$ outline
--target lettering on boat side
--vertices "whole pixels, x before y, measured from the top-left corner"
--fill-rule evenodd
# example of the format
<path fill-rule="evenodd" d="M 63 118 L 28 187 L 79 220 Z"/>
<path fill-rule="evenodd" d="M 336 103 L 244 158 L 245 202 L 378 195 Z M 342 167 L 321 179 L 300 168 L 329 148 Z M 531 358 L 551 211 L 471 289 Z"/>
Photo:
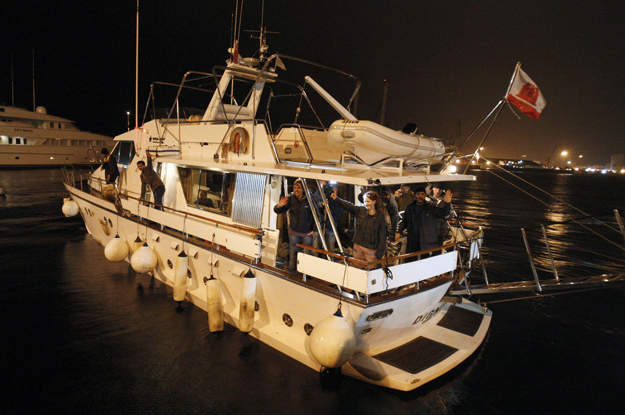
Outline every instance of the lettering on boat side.
<path fill-rule="evenodd" d="M 368 322 L 372 321 L 390 316 L 393 312 L 393 309 L 388 309 L 386 310 L 385 310 L 370 314 L 366 319 Z"/>
<path fill-rule="evenodd" d="M 420 322 L 422 324 L 426 322 L 433 317 L 441 310 L 443 306 L 442 305 L 437 308 L 425 314 L 418 316 L 412 324 L 413 325 L 414 325 Z"/>

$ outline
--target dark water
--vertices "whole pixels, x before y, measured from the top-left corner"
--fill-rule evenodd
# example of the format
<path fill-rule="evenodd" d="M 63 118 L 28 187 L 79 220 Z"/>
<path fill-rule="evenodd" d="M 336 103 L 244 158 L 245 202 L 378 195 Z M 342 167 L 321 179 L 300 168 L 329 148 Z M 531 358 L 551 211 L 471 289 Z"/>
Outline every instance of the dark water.
<path fill-rule="evenodd" d="M 96 414 L 100 413 L 227 414 L 551 414 L 622 413 L 625 406 L 625 289 L 615 288 L 511 302 L 493 302 L 488 306 L 495 312 L 489 336 L 475 355 L 457 369 L 416 391 L 404 393 L 381 388 L 347 378 L 338 380 L 321 378 L 319 374 L 229 326 L 221 335 L 208 332 L 206 313 L 190 304 L 179 313 L 168 289 L 159 282 L 151 287 L 149 278 L 136 275 L 126 263 L 110 263 L 103 257 L 103 248 L 88 236 L 79 218 L 64 218 L 60 211 L 64 194 L 59 170 L 0 171 L 0 183 L 9 194 L 0 200 L 0 318 L 3 336 L 0 345 L 0 414 Z M 623 268 L 623 258 L 623 239 L 616 233 L 602 232 L 611 242 L 581 234 L 581 225 L 565 226 L 555 223 L 583 216 L 565 205 L 571 203 L 590 215 L 609 214 L 596 219 L 583 219 L 579 223 L 596 231 L 604 229 L 599 219 L 615 227 L 611 209 L 625 207 L 625 178 L 618 176 L 525 175 L 521 176 L 557 195 L 561 201 L 549 201 L 547 208 L 488 173 L 478 173 L 478 182 L 454 187 L 457 209 L 464 219 L 483 223 L 487 235 L 484 252 L 491 282 L 532 277 L 518 228 L 526 227 L 542 276 L 548 277 L 550 263 L 541 251 L 539 223 L 545 224 L 562 274 Z M 600 258 L 605 264 L 599 268 L 589 262 Z"/>

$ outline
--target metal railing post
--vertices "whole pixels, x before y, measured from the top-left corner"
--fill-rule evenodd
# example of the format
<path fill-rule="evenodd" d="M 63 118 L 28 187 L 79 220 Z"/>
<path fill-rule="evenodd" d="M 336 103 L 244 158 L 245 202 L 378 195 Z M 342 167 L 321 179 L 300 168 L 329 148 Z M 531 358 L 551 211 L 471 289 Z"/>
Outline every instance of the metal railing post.
<path fill-rule="evenodd" d="M 559 278 L 555 263 L 550 247 L 547 237 L 546 231 L 544 226 L 542 224 L 541 227 L 542 231 L 544 239 L 544 240 L 550 260 L 551 260 L 552 267 L 554 274 L 555 279 L 559 281 Z"/>
<path fill-rule="evenodd" d="M 314 221 L 316 225 L 320 240 L 321 240 L 324 250 L 328 251 L 327 245 L 325 239 L 325 235 L 322 235 L 322 228 L 320 224 L 318 215 L 317 214 L 317 209 L 316 204 L 309 189 L 305 178 L 301 178 L 303 185 L 304 190 L 309 202 Z M 332 260 L 330 256 L 326 254 L 328 260 Z"/>
<path fill-rule="evenodd" d="M 523 238 L 525 245 L 529 258 L 532 271 L 533 272 L 536 284 L 539 291 L 543 291 L 539 281 L 537 273 L 531 253 L 530 247 L 527 238 L 524 228 L 521 228 Z"/>
<path fill-rule="evenodd" d="M 625 232 L 622 220 L 621 219 L 619 212 L 617 209 L 614 209 L 614 213 L 619 226 L 621 232 L 625 240 Z"/>
<path fill-rule="evenodd" d="M 331 210 L 329 207 L 329 203 L 326 197 L 321 184 L 320 180 L 317 180 L 318 189 L 319 189 L 323 204 L 326 210 L 326 213 L 330 222 L 332 229 L 334 233 L 336 242 L 339 247 L 341 254 L 344 254 L 344 249 L 340 240 L 339 235 L 337 231 L 336 225 L 333 218 Z"/>

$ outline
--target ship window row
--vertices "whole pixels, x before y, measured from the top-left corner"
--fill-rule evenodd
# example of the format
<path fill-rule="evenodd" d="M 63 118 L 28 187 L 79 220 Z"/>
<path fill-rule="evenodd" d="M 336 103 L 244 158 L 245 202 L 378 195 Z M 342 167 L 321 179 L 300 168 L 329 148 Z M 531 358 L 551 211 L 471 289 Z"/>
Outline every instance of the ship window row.
<path fill-rule="evenodd" d="M 16 137 L 0 136 L 0 144 L 5 145 L 26 145 L 27 143 L 27 138 Z"/>
<path fill-rule="evenodd" d="M 230 217 L 232 216 L 232 212 L 236 180 L 236 174 L 224 172 L 178 167 L 184 194 L 188 205 L 199 209 L 208 211 Z"/>
<path fill-rule="evenodd" d="M 54 129 L 77 130 L 79 129 L 76 126 L 70 123 L 49 122 L 35 121 L 7 118 L 1 118 L 0 122 L 14 126 L 28 127 L 35 128 Z"/>
<path fill-rule="evenodd" d="M 58 139 L 44 139 L 40 145 L 53 146 L 88 146 L 90 145 L 96 147 L 103 147 L 108 146 L 106 142 L 102 140 L 80 140 Z M 27 138 L 19 137 L 11 137 L 3 135 L 0 138 L 0 144 L 5 145 L 25 145 L 29 142 Z"/>

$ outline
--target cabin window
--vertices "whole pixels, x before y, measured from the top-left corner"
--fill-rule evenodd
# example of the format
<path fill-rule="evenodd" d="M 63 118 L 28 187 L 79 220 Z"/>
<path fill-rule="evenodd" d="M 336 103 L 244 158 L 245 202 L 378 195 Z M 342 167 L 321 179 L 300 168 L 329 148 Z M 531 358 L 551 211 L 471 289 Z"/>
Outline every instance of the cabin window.
<path fill-rule="evenodd" d="M 54 128 L 54 123 L 50 122 L 49 125 L 50 123 L 50 128 Z"/>
<path fill-rule="evenodd" d="M 236 178 L 235 174 L 208 170 L 195 169 L 179 167 L 179 173 L 184 194 L 188 205 L 200 209 L 205 210 L 227 216 L 232 216 L 232 202 L 234 195 Z"/>
<path fill-rule="evenodd" d="M 111 153 L 116 159 L 119 164 L 129 165 L 134 157 L 135 153 L 134 141 L 119 141 Z"/>
<path fill-rule="evenodd" d="M 19 144 L 17 145 L 21 144 L 21 140 L 20 138 L 16 138 L 15 140 L 15 144 Z"/>
<path fill-rule="evenodd" d="M 27 140 L 25 137 L 23 140 L 23 144 L 26 145 L 27 144 Z"/>
<path fill-rule="evenodd" d="M 80 144 L 79 140 L 71 140 L 71 145 L 76 146 L 80 145 Z"/>
<path fill-rule="evenodd" d="M 12 137 L 8 137 L 8 144 L 13 144 L 13 139 Z"/>

